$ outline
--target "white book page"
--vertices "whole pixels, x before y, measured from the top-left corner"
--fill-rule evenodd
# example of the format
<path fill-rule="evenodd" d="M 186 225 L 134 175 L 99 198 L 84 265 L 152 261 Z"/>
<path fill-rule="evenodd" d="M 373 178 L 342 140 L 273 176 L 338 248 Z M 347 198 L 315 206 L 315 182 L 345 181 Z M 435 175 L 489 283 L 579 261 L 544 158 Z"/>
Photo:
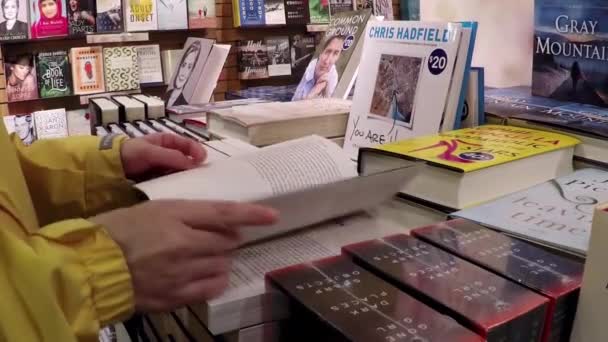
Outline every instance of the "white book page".
<path fill-rule="evenodd" d="M 166 199 L 170 198 L 220 200 L 251 201 L 296 191 L 357 176 L 356 166 L 338 146 L 329 140 L 315 135 L 263 148 L 258 151 L 203 165 L 198 168 L 144 182 L 137 185 L 150 199 Z"/>

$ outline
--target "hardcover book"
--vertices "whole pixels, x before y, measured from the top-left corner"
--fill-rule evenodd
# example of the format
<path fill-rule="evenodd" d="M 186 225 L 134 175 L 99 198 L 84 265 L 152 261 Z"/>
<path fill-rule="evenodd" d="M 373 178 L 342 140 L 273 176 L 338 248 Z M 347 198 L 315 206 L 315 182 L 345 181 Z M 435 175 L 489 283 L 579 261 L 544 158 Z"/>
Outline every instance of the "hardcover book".
<path fill-rule="evenodd" d="M 104 68 L 106 88 L 108 92 L 125 90 L 138 89 L 139 87 L 139 72 L 137 52 L 135 46 L 124 46 L 122 47 L 112 47 L 103 49 L 104 64 Z"/>
<path fill-rule="evenodd" d="M 92 130 L 90 116 L 87 109 L 81 109 L 77 110 L 71 110 L 66 112 L 68 131 L 68 136 L 92 135 Z"/>
<path fill-rule="evenodd" d="M 460 258 L 422 241 L 406 235 L 395 235 L 379 239 L 360 243 L 343 247 L 343 252 L 352 257 L 355 262 L 420 300 L 427 303 L 439 311 L 444 312 L 482 336 L 489 342 L 498 341 L 541 341 L 548 302 L 546 298 Z"/>
<path fill-rule="evenodd" d="M 68 126 L 65 108 L 57 109 L 39 111 L 32 113 L 34 120 L 34 124 L 36 131 L 36 135 L 38 139 L 62 138 L 68 136 Z"/>
<path fill-rule="evenodd" d="M 217 19 L 215 12 L 215 2 L 210 0 L 188 0 L 188 25 L 190 29 L 197 28 L 217 28 Z"/>
<path fill-rule="evenodd" d="M 154 85 L 163 83 L 163 72 L 161 58 L 160 45 L 136 45 L 139 74 L 139 81 L 140 85 Z"/>
<path fill-rule="evenodd" d="M 28 0 L 5 0 L 0 7 L 0 41 L 23 40 L 27 39 L 29 30 L 28 21 L 28 12 L 27 10 L 29 2 Z"/>
<path fill-rule="evenodd" d="M 67 51 L 60 50 L 62 51 L 46 52 L 42 52 L 37 55 L 36 65 L 38 74 L 38 86 L 41 99 L 42 98 L 58 97 L 71 95 L 72 91 L 72 80 Z"/>
<path fill-rule="evenodd" d="M 268 78 L 268 60 L 267 47 L 263 40 L 248 40 L 244 41 L 239 41 L 238 48 L 239 78 L 242 79 L 255 79 Z"/>
<path fill-rule="evenodd" d="M 128 32 L 157 30 L 158 26 L 157 11 L 156 0 L 126 0 L 125 6 L 125 17 L 126 31 Z"/>
<path fill-rule="evenodd" d="M 330 19 L 329 12 L 329 0 L 308 0 L 309 13 L 310 19 L 310 24 L 325 24 L 329 23 Z"/>
<path fill-rule="evenodd" d="M 372 9 L 373 11 L 373 0 L 354 0 L 354 1 L 355 10 L 368 9 Z"/>
<path fill-rule="evenodd" d="M 280 36 L 278 37 L 267 37 L 265 40 L 268 57 L 268 74 L 270 77 L 274 76 L 291 75 L 291 70 L 290 45 L 288 36 Z"/>
<path fill-rule="evenodd" d="M 104 92 L 105 88 L 104 73 L 102 55 L 102 48 L 99 46 L 94 46 L 92 47 L 72 48 L 70 51 L 70 59 L 72 70 L 73 84 L 74 94 L 79 95 L 83 95 Z"/>
<path fill-rule="evenodd" d="M 603 0 L 536 0 L 535 6 L 534 64 L 533 66 L 532 91 L 534 95 L 549 97 L 561 100 L 604 106 L 608 106 L 608 86 L 605 81 L 608 74 L 608 65 L 606 53 L 608 28 L 603 23 L 608 16 L 608 6 Z"/>
<path fill-rule="evenodd" d="M 177 30 L 188 29 L 188 0 L 157 0 L 158 20 L 158 30 Z"/>
<path fill-rule="evenodd" d="M 301 78 L 303 75 L 315 52 L 315 37 L 312 35 L 305 35 L 297 34 L 291 37 L 291 61 L 292 75 L 297 78 Z"/>
<path fill-rule="evenodd" d="M 378 16 L 382 16 L 385 20 L 394 20 L 392 0 L 373 0 L 374 15 Z"/>
<path fill-rule="evenodd" d="M 443 211 L 450 212 L 480 204 L 572 172 L 572 159 L 574 147 L 581 141 L 567 135 L 524 128 L 496 125 L 486 125 L 469 128 L 404 140 L 360 149 L 358 159 L 359 170 L 363 175 L 399 166 L 400 160 L 407 164 L 414 160 L 426 161 L 425 172 L 416 175 L 400 192 L 405 196 L 409 196 L 426 204 L 439 205 Z M 504 177 L 505 174 L 514 174 L 518 177 Z"/>
<path fill-rule="evenodd" d="M 253 26 L 261 26 L 265 25 L 265 0 L 235 0 L 234 4 L 238 7 L 233 10 L 234 12 L 239 14 L 234 17 L 238 19 L 238 23 L 235 23 L 235 27 L 242 26 L 242 27 Z"/>
<path fill-rule="evenodd" d="M 25 146 L 30 145 L 37 140 L 35 127 L 33 118 L 31 114 L 27 114 L 23 115 L 14 115 L 14 129 L 16 134 L 20 139 Z"/>
<path fill-rule="evenodd" d="M 356 159 L 359 148 L 369 146 L 388 143 L 419 136 L 437 133 L 440 129 L 444 112 L 450 93 L 450 87 L 462 33 L 462 25 L 451 23 L 397 22 L 374 22 L 367 26 L 365 45 L 353 100 L 353 107 L 346 135 L 344 148 Z"/>
<path fill-rule="evenodd" d="M 32 55 L 28 54 L 21 54 L 23 55 L 10 56 L 6 56 L 4 63 L 6 82 L 6 90 L 8 102 L 15 102 L 36 99 L 38 98 L 38 90 L 36 69 L 34 65 L 34 59 Z"/>
<path fill-rule="evenodd" d="M 305 335 L 309 338 L 303 340 L 350 341 L 442 341 L 461 342 L 484 341 L 481 337 L 464 328 L 455 321 L 429 307 L 420 301 L 382 280 L 344 256 L 337 256 L 270 272 L 266 276 L 269 289 L 279 291 L 288 297 L 290 303 L 294 308 L 292 319 L 308 323 L 294 325 L 295 333 Z"/>
<path fill-rule="evenodd" d="M 286 24 L 285 0 L 264 0 L 264 4 L 265 8 L 264 10 L 265 14 L 265 25 L 282 25 Z"/>
<path fill-rule="evenodd" d="M 353 0 L 329 0 L 330 10 L 330 16 L 332 16 L 342 12 L 349 12 L 355 10 L 353 2 Z"/>
<path fill-rule="evenodd" d="M 69 36 L 81 36 L 90 33 L 96 32 L 96 26 L 97 28 L 96 19 L 97 14 L 96 11 L 96 0 L 68 0 L 68 10 L 69 32 Z"/>
<path fill-rule="evenodd" d="M 586 255 L 590 235 L 593 211 L 596 205 L 608 201 L 608 190 L 602 186 L 608 182 L 608 172 L 592 168 L 579 170 L 573 173 L 506 196 L 490 202 L 454 213 L 455 217 L 462 217 L 510 234 L 580 255 Z"/>
<path fill-rule="evenodd" d="M 8 134 L 11 134 L 15 132 L 15 115 L 6 115 L 2 116 L 4 127 L 5 127 Z"/>
<path fill-rule="evenodd" d="M 366 25 L 371 15 L 371 10 L 344 12 L 332 16 L 331 21 L 300 81 L 292 100 L 295 101 L 309 98 L 328 97 L 346 98 L 350 92 L 354 82 L 360 62 L 363 45 L 362 40 Z"/>
<path fill-rule="evenodd" d="M 31 29 L 30 38 L 35 39 L 50 37 L 66 36 L 68 33 L 67 9 L 66 0 L 30 0 L 30 21 Z"/>
<path fill-rule="evenodd" d="M 102 33 L 122 32 L 124 27 L 123 9 L 121 0 L 96 0 L 97 10 L 97 32 Z"/>
<path fill-rule="evenodd" d="M 547 312 L 546 325 L 543 341 L 568 341 L 575 315 L 578 297 L 583 274 L 583 263 L 551 253 L 534 245 L 493 231 L 467 220 L 457 219 L 413 230 L 412 235 L 457 255 L 510 280 L 516 282 L 549 298 L 549 308 Z"/>
<path fill-rule="evenodd" d="M 285 13 L 286 21 L 287 25 L 304 25 L 309 23 L 309 15 L 308 0 L 285 0 Z"/>

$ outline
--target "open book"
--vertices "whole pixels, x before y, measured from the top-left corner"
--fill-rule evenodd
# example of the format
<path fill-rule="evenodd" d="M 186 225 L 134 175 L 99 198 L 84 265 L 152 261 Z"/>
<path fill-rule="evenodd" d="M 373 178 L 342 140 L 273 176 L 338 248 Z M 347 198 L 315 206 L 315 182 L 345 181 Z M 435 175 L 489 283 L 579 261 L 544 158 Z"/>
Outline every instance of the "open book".
<path fill-rule="evenodd" d="M 358 176 L 356 166 L 339 146 L 327 139 L 313 135 L 260 149 L 256 151 L 204 164 L 198 168 L 162 177 L 138 184 L 137 187 L 151 199 L 178 199 L 223 200 L 254 202 L 268 205 L 280 211 L 279 221 L 272 226 L 243 228 L 244 243 L 250 242 L 286 232 L 373 207 L 388 199 L 399 191 L 418 169 L 416 161 L 397 169 L 366 176 Z"/>

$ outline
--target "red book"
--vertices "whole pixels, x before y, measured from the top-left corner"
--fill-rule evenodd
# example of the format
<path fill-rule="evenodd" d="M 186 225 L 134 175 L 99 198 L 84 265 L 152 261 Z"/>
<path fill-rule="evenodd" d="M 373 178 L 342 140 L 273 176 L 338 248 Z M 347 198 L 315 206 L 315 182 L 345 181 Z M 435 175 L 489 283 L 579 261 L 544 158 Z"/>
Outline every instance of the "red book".
<path fill-rule="evenodd" d="M 491 230 L 470 221 L 462 219 L 458 219 L 431 226 L 415 229 L 412 234 L 417 237 L 457 255 L 502 276 L 519 283 L 547 297 L 550 301 L 546 321 L 543 341 L 568 341 L 576 312 L 576 307 L 584 269 L 583 263 L 555 254 L 533 244 L 525 242 Z"/>
<path fill-rule="evenodd" d="M 406 235 L 396 235 L 377 240 L 368 241 L 343 247 L 343 252 L 351 256 L 354 261 L 436 309 L 454 318 L 462 324 L 472 329 L 490 342 L 497 341 L 540 341 L 541 339 L 548 300 L 536 293 L 458 257 L 422 241 Z"/>
<path fill-rule="evenodd" d="M 468 330 L 449 317 L 445 316 L 360 267 L 344 256 L 337 256 L 268 273 L 266 277 L 270 291 L 281 290 L 290 300 L 291 315 L 290 321 L 299 323 L 293 325 L 291 332 L 295 337 L 289 341 L 317 340 L 315 341 L 360 341 L 364 342 L 381 341 L 395 342 L 399 341 L 436 342 L 483 342 L 481 337 Z"/>

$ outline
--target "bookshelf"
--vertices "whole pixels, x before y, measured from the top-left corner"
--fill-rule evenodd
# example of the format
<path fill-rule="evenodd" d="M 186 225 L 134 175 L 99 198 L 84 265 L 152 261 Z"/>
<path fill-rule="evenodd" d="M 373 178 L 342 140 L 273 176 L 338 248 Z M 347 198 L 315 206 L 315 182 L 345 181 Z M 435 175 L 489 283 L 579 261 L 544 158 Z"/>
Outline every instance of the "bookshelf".
<path fill-rule="evenodd" d="M 9 42 L 0 45 L 0 115 L 30 113 L 39 110 L 55 108 L 65 108 L 69 110 L 83 107 L 81 96 L 75 95 L 58 98 L 48 98 L 8 103 L 6 91 L 6 80 L 3 61 L 3 49 L 10 49 L 10 53 L 28 53 L 59 50 L 90 45 L 116 46 L 131 45 L 160 44 L 161 50 L 174 49 L 181 49 L 187 37 L 196 37 L 216 39 L 218 43 L 230 44 L 232 48 L 223 69 L 214 92 L 214 100 L 220 101 L 225 99 L 225 93 L 230 90 L 238 90 L 250 87 L 264 85 L 285 85 L 297 83 L 299 80 L 292 76 L 283 76 L 252 80 L 241 80 L 238 76 L 238 65 L 236 49 L 237 42 L 241 40 L 249 40 L 262 39 L 268 36 L 290 35 L 311 33 L 322 35 L 324 31 L 324 25 L 273 26 L 249 28 L 233 28 L 233 15 L 232 0 L 216 0 L 216 15 L 218 19 L 217 27 L 212 29 L 197 29 L 166 31 L 154 31 L 139 33 L 99 34 L 88 37 L 69 37 Z M 165 85 L 150 87 L 142 87 L 142 91 L 148 94 L 160 96 L 167 89 Z M 393 0 L 395 19 L 399 19 L 400 13 L 400 5 L 399 0 Z"/>

